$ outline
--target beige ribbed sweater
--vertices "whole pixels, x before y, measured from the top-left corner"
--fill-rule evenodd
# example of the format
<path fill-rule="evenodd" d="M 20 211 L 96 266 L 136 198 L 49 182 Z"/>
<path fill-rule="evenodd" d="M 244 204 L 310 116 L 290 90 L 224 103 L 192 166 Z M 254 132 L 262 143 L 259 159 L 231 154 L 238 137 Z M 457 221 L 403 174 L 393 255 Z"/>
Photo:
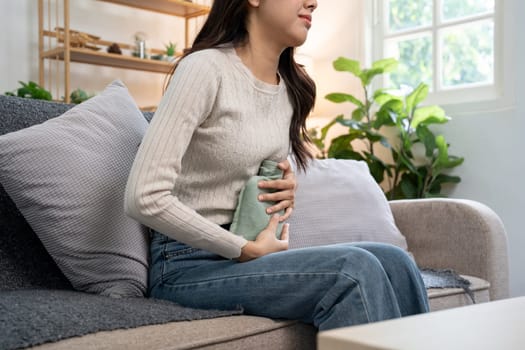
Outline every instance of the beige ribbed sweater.
<path fill-rule="evenodd" d="M 276 86 L 259 81 L 242 62 L 232 47 L 199 51 L 187 56 L 179 65 L 140 146 L 128 180 L 125 197 L 125 209 L 128 214 L 143 224 L 191 246 L 207 250 L 228 258 L 238 257 L 247 240 L 223 229 L 219 225 L 231 222 L 239 193 L 245 182 L 256 173 L 263 160 L 268 159 L 279 161 L 285 160 L 289 149 L 289 127 L 293 110 L 283 80 Z"/>

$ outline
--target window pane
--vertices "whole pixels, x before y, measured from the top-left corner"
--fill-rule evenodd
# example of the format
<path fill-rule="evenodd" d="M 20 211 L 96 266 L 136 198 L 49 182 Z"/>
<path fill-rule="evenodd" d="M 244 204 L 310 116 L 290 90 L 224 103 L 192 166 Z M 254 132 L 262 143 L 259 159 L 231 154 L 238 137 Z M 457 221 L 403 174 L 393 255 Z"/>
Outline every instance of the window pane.
<path fill-rule="evenodd" d="M 424 34 L 413 37 L 387 40 L 385 49 L 386 57 L 393 57 L 399 60 L 399 66 L 395 73 L 391 73 L 390 80 L 393 87 L 400 87 L 404 85 L 408 85 L 415 89 L 422 81 L 432 87 L 433 74 L 432 51 L 432 38 L 431 34 Z"/>
<path fill-rule="evenodd" d="M 441 79 L 443 87 L 454 87 L 469 84 L 475 84 L 492 83 L 494 78 L 494 24 L 491 19 L 490 21 L 481 21 L 465 25 L 451 27 L 442 31 L 441 37 L 442 57 L 442 62 L 443 66 Z"/>
<path fill-rule="evenodd" d="M 494 12 L 495 4 L 495 0 L 442 0 L 442 17 L 444 21 L 448 21 L 481 14 L 492 13 Z"/>
<path fill-rule="evenodd" d="M 388 15 L 389 21 L 388 32 L 394 32 L 409 29 L 417 28 L 423 26 L 427 26 L 432 24 L 432 20 L 433 0 L 390 0 L 386 1 L 388 8 Z"/>

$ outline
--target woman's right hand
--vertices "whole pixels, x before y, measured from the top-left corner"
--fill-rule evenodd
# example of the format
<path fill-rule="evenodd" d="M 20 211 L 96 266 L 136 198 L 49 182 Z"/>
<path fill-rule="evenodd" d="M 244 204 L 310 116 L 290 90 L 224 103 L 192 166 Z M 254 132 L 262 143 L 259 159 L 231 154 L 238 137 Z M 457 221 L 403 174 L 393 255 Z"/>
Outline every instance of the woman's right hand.
<path fill-rule="evenodd" d="M 241 250 L 241 255 L 236 259 L 241 262 L 245 262 L 268 254 L 289 249 L 288 248 L 289 228 L 289 224 L 284 224 L 281 233 L 281 239 L 276 239 L 276 233 L 278 226 L 280 217 L 278 214 L 274 214 L 270 219 L 268 226 L 264 230 L 260 232 L 255 241 L 249 241 Z"/>

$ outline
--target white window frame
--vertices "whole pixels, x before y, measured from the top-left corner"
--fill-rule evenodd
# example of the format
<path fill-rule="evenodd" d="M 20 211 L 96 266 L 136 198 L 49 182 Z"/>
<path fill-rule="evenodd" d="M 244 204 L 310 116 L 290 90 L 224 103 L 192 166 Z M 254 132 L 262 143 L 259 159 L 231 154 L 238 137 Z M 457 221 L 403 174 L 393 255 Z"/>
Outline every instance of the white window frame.
<path fill-rule="evenodd" d="M 385 57 L 384 50 L 386 40 L 393 38 L 411 34 L 415 35 L 431 31 L 433 40 L 433 68 L 434 84 L 433 89 L 425 103 L 448 106 L 447 110 L 453 110 L 459 113 L 475 113 L 480 110 L 491 109 L 495 110 L 511 108 L 514 104 L 514 88 L 511 77 L 513 67 L 513 50 L 511 46 L 512 24 L 504 21 L 505 14 L 511 18 L 504 0 L 495 0 L 494 14 L 486 14 L 440 23 L 440 10 L 441 0 L 434 0 L 432 25 L 398 32 L 394 34 L 385 33 L 388 23 L 387 0 L 365 0 L 368 4 L 367 12 L 369 19 L 368 24 L 370 29 L 369 40 L 372 44 L 367 48 L 371 51 L 370 60 L 376 60 Z M 452 88 L 439 89 L 440 74 L 437 67 L 441 56 L 439 50 L 439 30 L 454 25 L 471 23 L 484 19 L 494 19 L 494 73 L 493 84 L 475 84 Z"/>

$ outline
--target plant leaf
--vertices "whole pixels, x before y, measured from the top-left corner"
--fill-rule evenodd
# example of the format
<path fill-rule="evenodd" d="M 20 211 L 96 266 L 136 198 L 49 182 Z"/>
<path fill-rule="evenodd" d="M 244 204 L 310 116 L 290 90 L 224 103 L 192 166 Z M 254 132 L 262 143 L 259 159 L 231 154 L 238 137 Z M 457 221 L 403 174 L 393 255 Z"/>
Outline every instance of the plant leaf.
<path fill-rule="evenodd" d="M 321 139 L 324 141 L 330 128 L 337 123 L 337 119 L 341 117 L 343 117 L 343 115 L 339 115 L 331 121 L 321 129 Z"/>
<path fill-rule="evenodd" d="M 340 71 L 347 72 L 351 73 L 357 77 L 360 77 L 361 71 L 360 65 L 359 61 L 354 60 L 343 57 L 339 57 L 333 62 L 333 66 L 336 71 Z"/>
<path fill-rule="evenodd" d="M 362 130 L 364 125 L 361 122 L 351 119 L 337 118 L 337 122 L 342 125 L 350 128 L 356 130 Z"/>
<path fill-rule="evenodd" d="M 378 184 L 383 183 L 385 172 L 386 172 L 388 176 L 392 176 L 391 169 L 391 165 L 386 163 L 375 155 L 368 152 L 364 152 L 364 156 L 368 165 L 370 172 Z"/>
<path fill-rule="evenodd" d="M 435 136 L 426 125 L 419 124 L 416 130 L 416 133 L 420 141 L 424 144 L 425 148 L 425 153 L 426 157 L 431 158 L 434 153 L 434 151 L 436 148 Z"/>
<path fill-rule="evenodd" d="M 418 188 L 413 179 L 412 180 L 409 176 L 405 176 L 406 174 L 403 175 L 401 180 L 399 186 L 404 198 L 409 199 L 413 199 L 418 198 Z"/>
<path fill-rule="evenodd" d="M 382 72 L 387 73 L 394 71 L 397 67 L 398 66 L 398 62 L 396 59 L 392 58 L 386 58 L 377 61 L 372 64 L 372 68 L 375 69 L 382 69 Z"/>
<path fill-rule="evenodd" d="M 348 159 L 363 160 L 362 155 L 354 150 L 351 142 L 356 138 L 355 135 L 345 134 L 333 139 L 328 151 L 328 157 L 331 158 L 344 159 Z"/>
<path fill-rule="evenodd" d="M 459 157 L 453 156 L 449 156 L 448 151 L 448 146 L 443 135 L 438 135 L 435 140 L 438 151 L 438 155 L 433 165 L 437 172 L 439 172 L 443 169 L 447 169 L 452 168 L 458 166 L 463 163 L 464 159 Z"/>
<path fill-rule="evenodd" d="M 361 108 L 356 108 L 352 113 L 352 120 L 360 122 L 363 118 L 365 114 L 364 110 Z"/>
<path fill-rule="evenodd" d="M 353 96 L 349 94 L 341 93 L 331 93 L 327 95 L 326 94 L 325 98 L 330 101 L 336 103 L 350 102 L 354 104 L 358 107 L 360 108 L 364 108 L 364 105 L 360 100 Z"/>
<path fill-rule="evenodd" d="M 434 182 L 441 184 L 446 183 L 457 183 L 461 182 L 461 178 L 458 176 L 453 176 L 444 174 L 440 174 L 435 178 Z"/>
<path fill-rule="evenodd" d="M 367 69 L 363 70 L 359 77 L 360 77 L 363 86 L 368 86 L 371 82 L 374 77 L 383 73 L 383 70 L 378 68 L 374 68 L 370 69 Z"/>
<path fill-rule="evenodd" d="M 376 114 L 376 120 L 373 124 L 374 128 L 378 129 L 382 126 L 392 126 L 396 125 L 396 122 L 399 116 L 402 115 L 403 109 L 403 101 L 396 99 L 392 99 L 382 105 Z"/>
<path fill-rule="evenodd" d="M 420 103 L 428 96 L 429 89 L 428 85 L 424 84 L 425 83 L 420 83 L 406 98 L 406 107 L 407 113 L 412 114 L 413 109 Z"/>
<path fill-rule="evenodd" d="M 433 105 L 435 106 L 428 106 L 417 108 L 415 109 L 411 123 L 411 127 L 415 129 L 421 122 L 427 125 L 432 124 L 443 124 L 449 121 L 450 119 L 445 113 L 445 111 L 441 107 Z"/>
<path fill-rule="evenodd" d="M 381 106 L 382 105 L 390 101 L 391 100 L 397 100 L 401 101 L 401 97 L 388 93 L 388 89 L 381 89 L 374 92 L 373 98 L 376 103 Z"/>

